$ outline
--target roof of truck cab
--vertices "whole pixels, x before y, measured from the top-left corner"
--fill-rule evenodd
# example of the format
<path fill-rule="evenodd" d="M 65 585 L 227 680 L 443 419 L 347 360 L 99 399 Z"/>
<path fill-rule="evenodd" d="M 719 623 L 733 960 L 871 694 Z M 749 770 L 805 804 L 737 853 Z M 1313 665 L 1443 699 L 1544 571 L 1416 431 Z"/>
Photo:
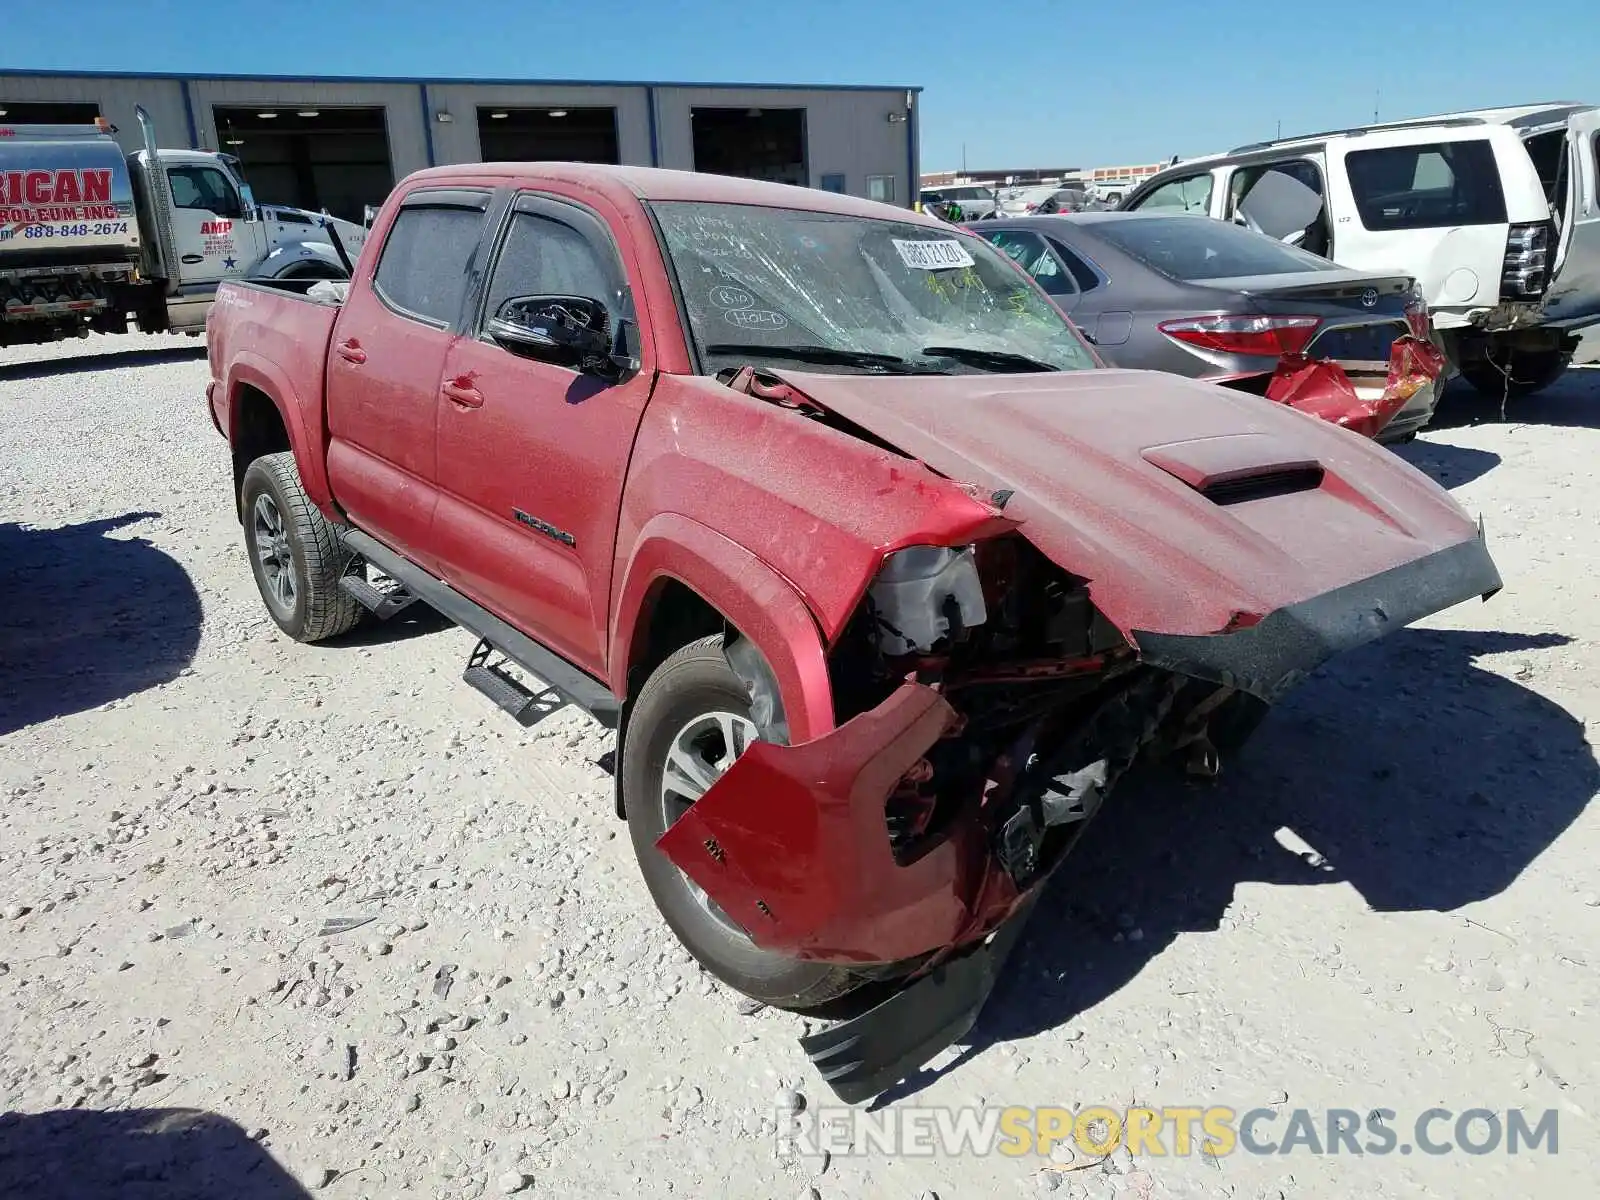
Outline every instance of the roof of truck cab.
<path fill-rule="evenodd" d="M 406 188 L 425 183 L 459 183 L 469 179 L 504 178 L 509 184 L 536 187 L 540 182 L 558 181 L 577 185 L 616 199 L 631 197 L 647 201 L 692 201 L 748 205 L 910 221 L 948 229 L 942 222 L 893 205 L 812 188 L 696 172 L 646 167 L 557 162 L 494 162 L 429 168 L 406 178 Z"/>

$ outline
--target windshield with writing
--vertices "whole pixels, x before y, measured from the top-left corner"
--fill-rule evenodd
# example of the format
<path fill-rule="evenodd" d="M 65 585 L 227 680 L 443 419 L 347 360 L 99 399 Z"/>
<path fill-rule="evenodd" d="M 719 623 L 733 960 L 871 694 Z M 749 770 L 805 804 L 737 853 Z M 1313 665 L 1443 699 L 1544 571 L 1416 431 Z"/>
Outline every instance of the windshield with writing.
<path fill-rule="evenodd" d="M 693 339 L 711 372 L 737 362 L 805 363 L 805 369 L 874 373 L 909 371 L 956 373 L 1089 369 L 1096 366 L 1085 345 L 1048 298 L 984 241 L 916 223 L 818 212 L 703 202 L 663 202 L 652 205 L 679 281 Z"/>

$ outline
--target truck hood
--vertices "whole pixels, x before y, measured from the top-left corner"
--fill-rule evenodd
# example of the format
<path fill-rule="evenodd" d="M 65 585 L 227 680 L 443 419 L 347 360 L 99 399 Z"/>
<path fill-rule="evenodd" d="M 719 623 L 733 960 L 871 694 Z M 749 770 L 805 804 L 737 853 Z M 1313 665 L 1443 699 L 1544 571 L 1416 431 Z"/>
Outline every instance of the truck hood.
<path fill-rule="evenodd" d="M 1096 607 L 1137 645 L 1143 632 L 1187 637 L 1253 626 L 1267 616 L 1482 537 L 1476 523 L 1442 488 L 1387 450 L 1349 431 L 1262 398 L 1171 375 L 1144 371 L 1097 370 L 1038 374 L 941 376 L 863 376 L 781 371 L 775 374 L 825 408 L 956 482 L 990 493 L 1029 540 L 1063 569 L 1085 580 Z M 1499 585 L 1480 572 L 1428 612 Z M 1414 604 L 1403 621 L 1424 615 Z"/>

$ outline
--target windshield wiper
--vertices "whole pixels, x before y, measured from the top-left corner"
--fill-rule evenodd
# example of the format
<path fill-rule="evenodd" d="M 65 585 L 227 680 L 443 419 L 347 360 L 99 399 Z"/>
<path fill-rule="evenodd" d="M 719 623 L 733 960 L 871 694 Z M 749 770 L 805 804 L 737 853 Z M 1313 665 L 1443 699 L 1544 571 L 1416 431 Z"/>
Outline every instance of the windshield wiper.
<path fill-rule="evenodd" d="M 972 347 L 935 345 L 922 348 L 921 353 L 929 356 L 949 358 L 969 365 L 1004 370 L 1011 369 L 1029 372 L 1053 372 L 1059 369 L 1052 364 L 1013 352 Z"/>
<path fill-rule="evenodd" d="M 889 372 L 910 374 L 945 373 L 921 367 L 897 355 L 845 349 L 818 345 L 777 345 L 730 343 L 708 344 L 704 349 L 708 355 L 747 355 L 758 358 L 785 359 L 810 363 L 878 368 Z"/>

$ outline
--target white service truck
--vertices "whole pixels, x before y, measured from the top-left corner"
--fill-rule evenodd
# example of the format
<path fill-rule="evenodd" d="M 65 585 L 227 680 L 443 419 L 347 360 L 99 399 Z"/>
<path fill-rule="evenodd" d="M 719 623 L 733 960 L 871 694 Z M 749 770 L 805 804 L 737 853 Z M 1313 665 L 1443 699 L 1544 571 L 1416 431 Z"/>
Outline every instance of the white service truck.
<path fill-rule="evenodd" d="M 137 108 L 144 149 L 125 156 L 103 118 L 92 125 L 0 126 L 0 346 L 41 343 L 98 332 L 202 332 L 210 305 L 221 281 L 242 278 L 347 279 L 367 233 L 363 226 L 318 213 L 256 203 L 236 157 L 204 151 L 159 149 L 148 114 Z"/>

